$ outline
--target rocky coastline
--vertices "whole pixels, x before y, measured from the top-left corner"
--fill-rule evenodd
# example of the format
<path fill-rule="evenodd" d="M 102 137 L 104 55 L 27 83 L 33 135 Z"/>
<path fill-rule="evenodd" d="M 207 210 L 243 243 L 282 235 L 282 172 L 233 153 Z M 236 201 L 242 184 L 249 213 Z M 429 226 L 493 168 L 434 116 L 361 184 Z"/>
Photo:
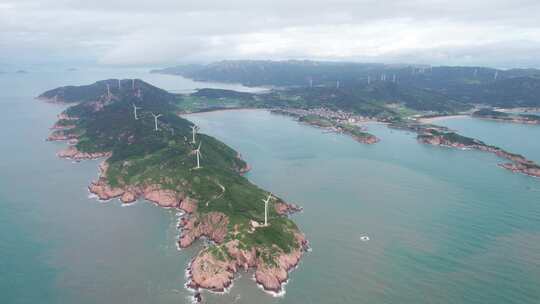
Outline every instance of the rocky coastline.
<path fill-rule="evenodd" d="M 308 244 L 303 234 L 295 233 L 297 247 L 289 252 L 285 252 L 277 247 L 273 248 L 276 252 L 277 256 L 273 258 L 274 263 L 266 261 L 263 257 L 268 248 L 254 246 L 249 249 L 242 249 L 238 240 L 227 240 L 229 220 L 225 214 L 218 212 L 201 213 L 197 212 L 197 201 L 188 197 L 182 192 L 162 188 L 157 184 L 147 184 L 139 186 L 113 187 L 107 183 L 107 171 L 109 167 L 106 160 L 99 165 L 99 178 L 90 184 L 88 190 L 99 199 L 105 201 L 117 198 L 124 204 L 129 204 L 140 198 L 150 201 L 161 207 L 180 209 L 186 213 L 181 217 L 178 227 L 181 231 L 178 241 L 179 248 L 186 248 L 192 245 L 198 239 L 205 238 L 218 245 L 224 256 L 217 256 L 207 248 L 201 251 L 191 262 L 188 268 L 189 280 L 188 287 L 196 290 L 205 289 L 217 292 L 223 292 L 231 285 L 237 272 L 243 270 L 255 269 L 255 281 L 267 291 L 277 293 L 282 290 L 282 284 L 287 281 L 289 271 L 298 265 L 303 254 L 308 249 Z M 288 215 L 303 210 L 299 206 L 279 201 L 274 206 L 279 215 Z"/>
<path fill-rule="evenodd" d="M 298 265 L 304 253 L 308 248 L 308 244 L 303 234 L 295 233 L 296 242 L 298 247 L 288 252 L 281 251 L 276 249 L 272 262 L 265 261 L 264 256 L 267 249 L 259 247 L 253 247 L 249 249 L 242 249 L 238 240 L 233 240 L 223 243 L 211 236 L 215 234 L 214 227 L 204 233 L 208 238 L 220 245 L 221 255 L 211 252 L 208 248 L 203 250 L 192 260 L 188 269 L 188 274 L 189 280 L 188 287 L 196 290 L 205 289 L 215 292 L 224 292 L 232 283 L 236 273 L 241 270 L 246 271 L 253 269 L 255 272 L 254 277 L 256 282 L 266 291 L 274 293 L 278 293 L 282 291 L 283 285 L 289 279 L 289 272 Z"/>
<path fill-rule="evenodd" d="M 358 142 L 365 144 L 374 144 L 379 142 L 380 140 L 379 138 L 374 135 L 367 133 L 364 134 L 366 135 L 355 135 L 354 133 L 344 132 L 349 135 Z"/>
<path fill-rule="evenodd" d="M 535 177 L 540 177 L 540 166 L 534 162 L 521 155 L 508 152 L 498 147 L 487 145 L 480 141 L 473 139 L 460 136 L 454 133 L 441 133 L 440 132 L 431 130 L 418 135 L 419 142 L 426 144 L 437 146 L 444 146 L 461 149 L 472 149 L 492 153 L 501 158 L 509 160 L 511 163 L 498 164 L 499 167 L 506 169 L 515 173 L 520 173 Z M 449 138 L 448 134 L 453 135 Z M 459 141 L 454 138 L 462 139 Z"/>
<path fill-rule="evenodd" d="M 188 287 L 196 290 L 205 289 L 217 292 L 223 292 L 231 285 L 237 272 L 241 270 L 247 271 L 251 269 L 255 271 L 254 280 L 266 291 L 276 293 L 282 292 L 282 286 L 288 279 L 288 272 L 297 266 L 308 247 L 308 243 L 302 233 L 295 233 L 297 248 L 287 253 L 276 247 L 277 255 L 274 259 L 275 263 L 270 263 L 258 255 L 269 249 L 255 246 L 250 249 L 241 249 L 238 240 L 227 240 L 229 219 L 225 214 L 218 212 L 201 213 L 197 212 L 197 201 L 187 196 L 182 192 L 163 188 L 158 184 L 149 183 L 137 186 L 114 187 L 109 184 L 107 180 L 108 163 L 105 159 L 99 166 L 99 174 L 97 180 L 93 181 L 88 187 L 89 192 L 95 195 L 99 200 L 106 201 L 118 199 L 124 204 L 130 204 L 141 198 L 156 204 L 161 207 L 178 209 L 184 212 L 178 227 L 181 231 L 178 241 L 179 248 L 186 248 L 192 245 L 198 239 L 205 238 L 223 248 L 226 258 L 222 260 L 206 249 L 200 252 L 191 262 L 188 268 L 189 280 Z M 58 157 L 72 159 L 76 161 L 111 157 L 111 152 L 99 152 L 93 153 L 81 152 L 74 146 L 70 146 L 58 153 Z M 286 216 L 303 210 L 299 206 L 280 201 L 273 205 L 277 213 Z M 250 166 L 246 164 L 238 173 L 249 172 Z"/>
<path fill-rule="evenodd" d="M 252 203 L 268 195 L 267 191 L 259 188 L 240 176 L 250 171 L 251 167 L 243 160 L 241 155 L 217 140 L 203 133 L 197 137 L 204 142 L 205 156 L 202 167 L 192 167 L 194 145 L 187 140 L 192 124 L 181 117 L 173 118 L 176 96 L 138 80 L 131 80 L 129 85 L 121 85 L 123 80 L 109 79 L 86 86 L 62 87 L 45 92 L 38 98 L 49 102 L 77 104 L 62 112 L 53 126 L 47 141 L 67 141 L 68 146 L 56 153 L 58 157 L 78 161 L 105 158 L 100 164 L 97 178 L 89 184 L 88 190 L 93 196 L 102 201 L 117 199 L 123 204 L 130 204 L 141 198 L 162 207 L 181 211 L 178 228 L 180 232 L 177 242 L 179 248 L 187 248 L 200 239 L 209 241 L 206 247 L 195 256 L 188 267 L 189 287 L 199 290 L 223 291 L 232 284 L 236 273 L 241 270 L 253 270 L 255 279 L 266 291 L 279 292 L 288 278 L 288 272 L 296 266 L 307 249 L 307 241 L 296 225 L 286 216 L 302 210 L 299 206 L 287 203 L 277 198 L 273 202 L 268 225 L 260 224 L 261 219 L 265 217 L 266 208 Z M 132 111 L 133 99 L 141 109 L 158 108 L 162 114 L 160 130 L 155 126 L 155 122 L 142 113 L 138 117 Z M 193 296 L 198 302 L 203 301 L 199 291 Z M 108 107 L 116 102 L 119 107 Z M 170 129 L 177 132 L 159 132 Z M 106 119 L 113 116 L 119 119 Z"/>

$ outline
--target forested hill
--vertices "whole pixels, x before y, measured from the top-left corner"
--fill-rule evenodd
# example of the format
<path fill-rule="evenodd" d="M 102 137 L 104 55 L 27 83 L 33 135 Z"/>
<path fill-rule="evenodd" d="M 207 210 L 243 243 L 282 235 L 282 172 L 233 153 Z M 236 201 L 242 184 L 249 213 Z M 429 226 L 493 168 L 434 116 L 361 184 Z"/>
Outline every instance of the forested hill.
<path fill-rule="evenodd" d="M 445 66 L 435 67 L 420 65 L 394 65 L 333 62 L 299 61 L 222 61 L 205 65 L 187 65 L 155 70 L 151 72 L 179 75 L 196 80 L 240 83 L 247 86 L 263 86 L 267 85 L 285 87 L 326 87 L 355 88 L 376 82 L 387 82 L 396 83 L 408 90 L 423 90 L 435 92 L 459 103 L 479 103 L 505 107 L 526 106 L 540 106 L 540 70 L 534 69 L 521 69 L 503 70 L 481 67 L 449 67 Z"/>

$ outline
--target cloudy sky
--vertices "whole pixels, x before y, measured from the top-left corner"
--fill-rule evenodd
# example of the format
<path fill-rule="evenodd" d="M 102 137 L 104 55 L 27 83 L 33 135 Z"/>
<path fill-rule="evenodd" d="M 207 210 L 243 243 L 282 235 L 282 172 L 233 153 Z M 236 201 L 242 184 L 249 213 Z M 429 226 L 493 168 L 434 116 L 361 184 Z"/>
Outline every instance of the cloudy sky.
<path fill-rule="evenodd" d="M 540 0 L 534 0 L 313 0 L 156 0 L 148 1 L 124 0 L 0 0 L 0 62 L 41 63 L 66 61 L 114 65 L 147 65 L 162 66 L 185 62 L 202 62 L 226 59 L 308 59 L 398 63 L 425 63 L 455 65 L 485 65 L 499 67 L 540 67 Z"/>

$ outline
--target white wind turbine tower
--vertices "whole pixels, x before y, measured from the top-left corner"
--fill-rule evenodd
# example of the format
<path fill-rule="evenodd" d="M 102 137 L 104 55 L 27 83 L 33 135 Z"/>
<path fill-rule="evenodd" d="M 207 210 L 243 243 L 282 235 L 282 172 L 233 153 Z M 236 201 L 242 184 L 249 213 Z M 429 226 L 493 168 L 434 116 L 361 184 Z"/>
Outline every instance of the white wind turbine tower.
<path fill-rule="evenodd" d="M 143 109 L 140 107 L 138 107 L 134 104 L 131 105 L 133 106 L 134 118 L 136 120 L 138 120 L 137 111 L 139 109 Z"/>
<path fill-rule="evenodd" d="M 313 86 L 313 80 L 310 76 L 309 83 L 310 88 L 314 87 Z"/>
<path fill-rule="evenodd" d="M 340 80 L 336 81 L 336 89 L 339 89 L 340 87 L 340 81 L 338 81 Z"/>
<path fill-rule="evenodd" d="M 118 89 L 121 90 L 121 79 L 118 79 Z"/>
<path fill-rule="evenodd" d="M 195 140 L 197 130 L 200 129 L 195 125 L 189 127 L 192 129 L 192 139 L 191 143 L 194 144 L 196 143 L 196 138 Z"/>
<path fill-rule="evenodd" d="M 369 75 L 367 79 L 367 84 L 369 85 L 371 82 L 371 78 Z"/>
<path fill-rule="evenodd" d="M 156 131 L 160 130 L 158 128 L 158 118 L 162 116 L 162 114 L 156 114 L 152 113 L 150 114 L 154 117 L 155 123 L 155 131 Z"/>
<path fill-rule="evenodd" d="M 265 216 L 264 225 L 265 227 L 268 226 L 268 205 L 271 199 L 273 199 L 272 195 L 270 192 L 268 196 L 266 199 L 267 200 L 263 199 L 262 200 L 265 204 Z"/>
<path fill-rule="evenodd" d="M 397 81 L 397 79 L 396 74 L 393 74 L 393 83 L 396 83 Z"/>
<path fill-rule="evenodd" d="M 135 88 L 135 79 L 132 79 L 132 90 L 136 89 Z"/>
<path fill-rule="evenodd" d="M 110 86 L 107 82 L 106 86 L 107 88 L 107 96 L 110 100 L 111 97 Z"/>
<path fill-rule="evenodd" d="M 494 79 L 497 80 L 498 76 L 498 71 L 496 71 L 494 75 Z"/>
<path fill-rule="evenodd" d="M 201 148 L 202 142 L 200 142 L 198 148 L 195 150 L 194 151 L 196 155 L 197 165 L 195 168 L 195 169 L 199 169 L 201 168 L 200 165 L 200 158 L 202 158 L 202 153 L 200 151 Z"/>

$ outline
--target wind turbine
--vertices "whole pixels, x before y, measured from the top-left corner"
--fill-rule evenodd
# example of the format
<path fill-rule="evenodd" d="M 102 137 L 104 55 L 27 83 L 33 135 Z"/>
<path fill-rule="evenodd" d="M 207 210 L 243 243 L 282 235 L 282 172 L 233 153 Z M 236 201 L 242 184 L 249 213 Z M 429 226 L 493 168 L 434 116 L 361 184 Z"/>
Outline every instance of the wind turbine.
<path fill-rule="evenodd" d="M 134 119 L 137 120 L 138 120 L 137 111 L 139 109 L 141 109 L 141 107 L 137 107 L 134 103 L 132 104 L 134 113 Z"/>
<path fill-rule="evenodd" d="M 199 169 L 201 168 L 200 165 L 200 158 L 202 158 L 202 153 L 200 151 L 202 142 L 200 142 L 198 148 L 195 150 L 194 151 L 196 155 L 197 165 L 195 169 Z"/>
<path fill-rule="evenodd" d="M 263 199 L 262 200 L 265 204 L 265 218 L 264 225 L 265 227 L 268 226 L 268 205 L 271 199 L 273 199 L 272 195 L 270 192 L 268 196 L 266 199 L 267 200 Z"/>
<path fill-rule="evenodd" d="M 369 85 L 371 82 L 371 78 L 369 75 L 367 79 L 367 84 Z"/>
<path fill-rule="evenodd" d="M 196 143 L 195 137 L 196 135 L 196 133 L 199 128 L 195 125 L 189 127 L 192 129 L 192 139 L 191 143 L 194 144 Z"/>
<path fill-rule="evenodd" d="M 107 82 L 106 86 L 107 88 L 107 96 L 110 100 L 111 97 L 110 86 Z"/>
<path fill-rule="evenodd" d="M 339 89 L 340 87 L 340 82 L 338 79 L 336 82 L 336 89 Z"/>
<path fill-rule="evenodd" d="M 494 79 L 497 80 L 498 76 L 498 71 L 496 71 L 494 75 Z"/>
<path fill-rule="evenodd" d="M 121 79 L 118 79 L 118 89 L 121 90 Z"/>
<path fill-rule="evenodd" d="M 396 74 L 393 74 L 393 83 L 396 83 L 397 81 L 397 79 Z"/>
<path fill-rule="evenodd" d="M 135 88 L 135 79 L 132 79 L 132 90 L 136 89 Z"/>
<path fill-rule="evenodd" d="M 314 87 L 313 86 L 313 80 L 310 76 L 309 83 L 310 88 Z"/>
<path fill-rule="evenodd" d="M 153 113 L 150 114 L 154 117 L 155 123 L 155 131 L 156 131 L 160 130 L 158 128 L 158 118 L 162 116 L 162 114 L 157 114 L 157 115 Z"/>

